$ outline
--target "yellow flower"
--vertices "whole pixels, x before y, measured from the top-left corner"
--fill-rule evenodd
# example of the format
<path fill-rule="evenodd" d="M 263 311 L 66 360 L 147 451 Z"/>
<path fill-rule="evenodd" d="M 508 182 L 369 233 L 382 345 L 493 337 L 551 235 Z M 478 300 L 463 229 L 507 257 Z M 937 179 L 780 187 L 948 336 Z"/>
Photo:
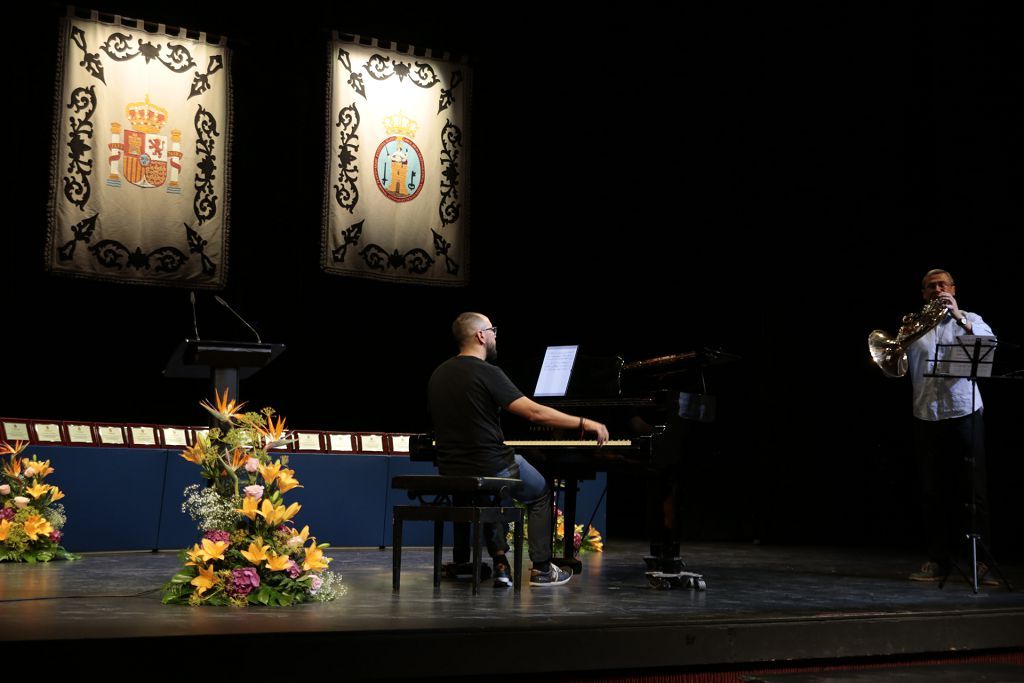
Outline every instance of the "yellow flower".
<path fill-rule="evenodd" d="M 29 443 L 26 441 L 17 440 L 13 447 L 7 442 L 0 442 L 0 455 L 6 455 L 8 454 L 16 456 L 26 448 Z"/>
<path fill-rule="evenodd" d="M 204 567 L 196 565 L 200 575 L 192 579 L 190 583 L 196 587 L 196 592 L 200 595 L 217 584 L 219 580 L 215 575 L 212 565 Z"/>
<path fill-rule="evenodd" d="M 31 540 L 35 541 L 39 535 L 48 535 L 53 531 L 53 527 L 44 518 L 39 515 L 31 515 L 24 521 L 24 531 L 26 536 Z"/>
<path fill-rule="evenodd" d="M 203 551 L 199 545 L 200 544 L 195 544 L 192 550 L 187 552 L 187 555 L 190 561 L 185 563 L 185 566 L 198 566 L 198 562 L 203 559 Z"/>
<path fill-rule="evenodd" d="M 34 499 L 38 499 L 44 495 L 49 491 L 51 487 L 45 484 L 36 484 L 33 486 L 25 489 L 25 491 L 31 495 Z"/>
<path fill-rule="evenodd" d="M 293 534 L 291 539 L 289 539 L 289 543 L 295 542 L 295 539 L 298 539 L 297 545 L 304 545 L 309 536 L 309 526 L 305 525 L 301 532 L 296 532 L 294 529 L 292 530 Z"/>
<path fill-rule="evenodd" d="M 12 527 L 12 523 L 8 520 L 4 519 L 5 520 L 0 520 L 0 541 L 6 541 Z"/>
<path fill-rule="evenodd" d="M 240 551 L 241 554 L 254 565 L 258 566 L 263 561 L 268 560 L 267 552 L 271 546 L 262 544 L 262 538 L 257 537 L 255 542 L 250 543 L 248 551 Z"/>
<path fill-rule="evenodd" d="M 64 498 L 65 494 L 56 486 L 50 486 L 51 496 L 50 501 L 51 503 Z"/>
<path fill-rule="evenodd" d="M 267 568 L 271 571 L 282 571 L 288 568 L 290 564 L 290 558 L 286 555 L 281 555 L 269 554 L 267 557 Z"/>
<path fill-rule="evenodd" d="M 261 464 L 259 467 L 259 471 L 265 482 L 268 486 L 272 484 L 278 476 L 283 466 L 280 460 L 272 464 L 265 465 Z"/>
<path fill-rule="evenodd" d="M 218 419 L 224 422 L 231 422 L 235 416 L 241 414 L 241 409 L 246 403 L 236 404 L 235 400 L 228 400 L 228 390 L 226 386 L 222 397 L 215 388 L 215 406 L 206 401 L 200 402 L 200 405 Z"/>
<path fill-rule="evenodd" d="M 278 489 L 281 493 L 285 493 L 297 487 L 303 487 L 294 476 L 294 470 L 284 469 L 277 476 L 277 481 Z"/>
<path fill-rule="evenodd" d="M 301 505 L 294 503 L 286 508 L 282 505 L 276 506 L 265 498 L 260 509 L 257 513 L 264 518 L 269 526 L 277 526 L 282 522 L 291 519 L 301 509 Z"/>
<path fill-rule="evenodd" d="M 329 563 L 331 562 L 331 558 L 324 558 L 322 549 L 316 546 L 315 537 L 312 544 L 305 548 L 305 558 L 302 566 L 304 570 L 320 571 L 327 568 Z"/>
<path fill-rule="evenodd" d="M 254 521 L 255 517 L 258 513 L 259 508 L 257 499 L 250 496 L 245 496 L 243 499 L 243 505 L 242 509 L 236 509 L 236 511 Z"/>
<path fill-rule="evenodd" d="M 50 466 L 50 459 L 43 462 L 36 461 L 33 456 L 33 460 L 25 464 L 25 468 L 32 467 L 35 471 L 35 477 L 38 479 L 42 479 L 54 471 L 54 468 Z"/>
<path fill-rule="evenodd" d="M 224 560 L 224 553 L 231 543 L 227 542 L 213 541 L 204 537 L 202 540 L 202 550 L 200 556 L 204 561 L 208 561 L 217 559 Z"/>

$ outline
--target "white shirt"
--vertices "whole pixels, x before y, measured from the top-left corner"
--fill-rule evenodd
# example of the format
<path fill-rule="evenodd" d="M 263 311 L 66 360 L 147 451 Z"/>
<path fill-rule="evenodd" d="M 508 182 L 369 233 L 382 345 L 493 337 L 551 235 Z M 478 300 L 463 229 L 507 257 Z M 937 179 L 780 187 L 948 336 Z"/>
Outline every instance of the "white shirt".
<path fill-rule="evenodd" d="M 954 343 L 957 337 L 969 334 L 976 335 L 993 335 L 992 330 L 979 315 L 960 310 L 972 324 L 969 333 L 949 316 L 912 344 L 907 351 L 913 391 L 913 413 L 916 418 L 929 421 L 935 421 L 969 415 L 972 411 L 972 382 L 966 378 L 923 377 L 933 370 L 929 361 L 935 357 L 937 343 L 945 344 Z M 983 405 L 980 393 L 975 384 L 974 389 L 973 411 L 980 410 Z"/>

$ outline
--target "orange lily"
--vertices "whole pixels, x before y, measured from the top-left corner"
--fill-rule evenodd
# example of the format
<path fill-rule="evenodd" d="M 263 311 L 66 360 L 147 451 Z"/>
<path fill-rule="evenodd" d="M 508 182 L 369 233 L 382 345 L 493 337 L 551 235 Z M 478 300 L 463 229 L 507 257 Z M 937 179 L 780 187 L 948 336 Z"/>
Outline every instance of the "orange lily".
<path fill-rule="evenodd" d="M 65 494 L 56 486 L 50 486 L 51 496 L 50 501 L 51 503 L 64 498 Z"/>
<path fill-rule="evenodd" d="M 314 539 L 312 544 L 305 548 L 305 558 L 302 566 L 304 570 L 320 571 L 327 568 L 329 563 L 332 561 L 331 558 L 324 558 L 322 549 L 317 546 Z"/>
<path fill-rule="evenodd" d="M 44 495 L 49 491 L 51 487 L 45 484 L 36 484 L 33 486 L 25 489 L 25 491 L 31 495 L 34 499 L 38 499 Z"/>
<path fill-rule="evenodd" d="M 185 563 L 185 566 L 199 566 L 197 563 L 203 559 L 203 551 L 199 544 L 195 544 L 192 550 L 187 552 L 187 555 L 190 561 Z"/>
<path fill-rule="evenodd" d="M 288 540 L 289 544 L 304 545 L 309 536 L 309 526 L 305 525 L 301 532 L 296 532 L 293 528 L 292 530 L 293 536 Z"/>
<path fill-rule="evenodd" d="M 249 518 L 250 520 L 254 520 L 259 511 L 258 501 L 254 498 L 250 496 L 244 496 L 242 504 L 242 509 L 236 509 L 235 511 Z"/>
<path fill-rule="evenodd" d="M 39 535 L 48 535 L 53 531 L 53 527 L 41 515 L 31 515 L 25 521 L 23 525 L 25 535 L 31 540 L 35 541 Z"/>
<path fill-rule="evenodd" d="M 294 476 L 294 470 L 284 469 L 277 475 L 277 483 L 278 489 L 281 493 L 285 493 L 297 487 L 303 487 Z"/>
<path fill-rule="evenodd" d="M 197 465 L 202 465 L 205 455 L 206 444 L 200 437 L 195 444 L 184 451 L 180 454 L 183 458 Z"/>
<path fill-rule="evenodd" d="M 269 554 L 267 557 L 267 568 L 271 571 L 282 571 L 287 569 L 290 564 L 290 559 L 288 555 L 283 555 Z"/>
<path fill-rule="evenodd" d="M 7 442 L 0 442 L 0 455 L 17 455 L 27 447 L 28 442 L 19 440 L 15 442 L 14 446 L 12 446 Z"/>
<path fill-rule="evenodd" d="M 272 484 L 278 476 L 283 466 L 283 465 L 280 460 L 272 464 L 265 465 L 261 464 L 259 467 L 259 471 L 265 482 L 268 486 Z"/>
<path fill-rule="evenodd" d="M 247 551 L 240 551 L 241 554 L 254 565 L 259 566 L 260 563 L 268 559 L 267 552 L 271 546 L 262 544 L 262 538 L 257 537 L 255 542 L 251 542 Z"/>
<path fill-rule="evenodd" d="M 35 477 L 38 479 L 42 479 L 54 471 L 54 468 L 50 466 L 50 459 L 42 462 L 34 459 L 25 464 L 25 468 L 32 467 L 35 471 Z"/>
<path fill-rule="evenodd" d="M 204 561 L 211 561 L 216 559 L 225 560 L 224 553 L 231 543 L 227 542 L 215 541 L 205 538 L 202 541 L 202 550 L 200 556 Z"/>
<path fill-rule="evenodd" d="M 211 405 L 209 401 L 203 401 L 199 404 L 218 419 L 224 422 L 231 422 L 235 416 L 240 414 L 245 402 L 236 405 L 236 401 L 228 399 L 228 390 L 225 386 L 223 397 L 215 388 L 215 406 Z"/>
<path fill-rule="evenodd" d="M 4 519 L 0 521 L 0 541 L 6 541 L 12 527 L 12 523 L 8 520 Z"/>
<path fill-rule="evenodd" d="M 219 581 L 215 575 L 212 565 L 208 565 L 206 568 L 197 565 L 199 575 L 192 579 L 190 583 L 196 587 L 196 593 L 200 595 L 217 584 Z"/>
<path fill-rule="evenodd" d="M 258 514 L 264 518 L 269 526 L 277 526 L 282 522 L 291 519 L 301 509 L 301 505 L 297 503 L 293 503 L 285 509 L 285 505 L 276 506 L 267 499 L 263 499 L 263 502 Z"/>

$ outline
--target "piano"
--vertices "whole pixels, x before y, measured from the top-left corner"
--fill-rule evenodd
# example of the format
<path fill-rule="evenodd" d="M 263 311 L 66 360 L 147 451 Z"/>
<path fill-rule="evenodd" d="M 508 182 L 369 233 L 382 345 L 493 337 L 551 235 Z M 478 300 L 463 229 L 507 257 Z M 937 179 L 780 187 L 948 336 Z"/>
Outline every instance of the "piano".
<path fill-rule="evenodd" d="M 706 394 L 663 388 L 667 385 L 693 384 L 696 379 L 703 388 L 702 368 L 739 358 L 721 351 L 705 350 L 656 357 L 628 363 L 617 357 L 578 358 L 566 397 L 533 399 L 562 411 L 600 421 L 609 427 L 610 440 L 600 447 L 596 441 L 581 439 L 576 431 L 560 433 L 527 422 L 507 413 L 503 415 L 503 430 L 507 445 L 512 446 L 551 481 L 553 491 L 565 494 L 562 508 L 566 532 L 563 557 L 554 559 L 558 565 L 571 567 L 578 573 L 583 565 L 576 559 L 571 535 L 577 521 L 577 494 L 580 481 L 595 478 L 598 472 L 615 472 L 636 478 L 648 477 L 677 463 L 684 452 L 686 433 L 693 423 L 714 421 L 715 398 Z M 411 450 L 413 459 L 432 460 L 432 442 L 427 438 L 413 439 Z"/>

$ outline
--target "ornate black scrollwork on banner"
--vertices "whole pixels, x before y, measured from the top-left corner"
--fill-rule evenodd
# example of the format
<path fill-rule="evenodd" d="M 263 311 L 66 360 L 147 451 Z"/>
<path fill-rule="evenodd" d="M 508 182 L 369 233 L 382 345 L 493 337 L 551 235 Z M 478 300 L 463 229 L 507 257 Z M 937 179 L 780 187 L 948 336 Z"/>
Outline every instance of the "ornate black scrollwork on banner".
<path fill-rule="evenodd" d="M 66 169 L 67 175 L 63 177 L 64 194 L 68 201 L 83 211 L 91 193 L 90 177 L 94 162 L 89 153 L 93 148 L 86 142 L 94 137 L 94 128 L 92 117 L 95 112 L 97 100 L 93 85 L 86 88 L 77 88 L 72 92 L 67 108 L 73 110 L 73 114 L 69 117 L 69 126 L 67 147 L 69 163 Z"/>
<path fill-rule="evenodd" d="M 155 43 L 139 38 L 137 46 L 132 44 L 133 35 L 116 32 L 109 35 L 106 41 L 99 48 L 116 61 L 125 62 L 140 56 L 144 58 L 147 64 L 153 60 L 157 60 L 174 73 L 182 73 L 196 66 L 194 59 L 186 47 L 169 43 L 165 46 L 159 43 Z"/>
<path fill-rule="evenodd" d="M 439 217 L 444 226 L 455 222 L 460 218 L 461 208 L 458 191 L 459 181 L 459 160 L 462 144 L 462 130 L 448 120 L 442 130 L 442 148 L 440 159 L 442 168 L 441 175 L 441 199 L 439 205 Z"/>
<path fill-rule="evenodd" d="M 108 239 L 99 242 L 89 250 L 101 265 L 105 267 L 119 270 L 129 267 L 139 270 L 153 270 L 159 273 L 168 273 L 177 271 L 189 259 L 186 255 L 175 247 L 164 246 L 149 252 L 144 252 L 137 246 L 134 252 L 118 241 Z M 155 265 L 150 263 L 155 260 Z"/>
<path fill-rule="evenodd" d="M 194 121 L 196 136 L 197 171 L 194 182 L 196 192 L 193 202 L 194 212 L 200 224 L 215 217 L 217 212 L 217 204 L 218 198 L 214 182 L 217 169 L 215 150 L 215 137 L 220 135 L 217 129 L 217 122 L 213 115 L 200 105 L 197 109 Z"/>
<path fill-rule="evenodd" d="M 71 40 L 83 51 L 83 58 L 79 63 L 89 74 L 98 79 L 105 84 L 104 69 L 100 57 L 98 53 L 91 53 L 88 51 L 84 32 L 78 26 L 72 26 L 71 31 Z"/>
<path fill-rule="evenodd" d="M 360 115 L 357 107 L 353 104 L 342 108 L 339 112 L 335 126 L 339 129 L 338 164 L 339 173 L 337 177 L 338 183 L 334 187 L 335 198 L 339 206 L 353 213 L 359 199 L 359 193 L 357 184 L 359 171 L 356 153 L 359 149 L 358 140 L 358 130 L 360 122 Z"/>
<path fill-rule="evenodd" d="M 389 254 L 384 248 L 375 244 L 370 244 L 358 253 L 370 269 L 385 271 L 389 268 L 395 270 L 404 269 L 414 274 L 424 274 L 434 262 L 425 250 L 418 248 L 413 249 L 403 254 L 396 249 Z"/>
<path fill-rule="evenodd" d="M 216 272 L 216 265 L 205 253 L 205 247 L 209 244 L 197 230 L 193 229 L 187 224 L 183 224 L 186 231 L 186 237 L 189 247 L 190 253 L 200 255 L 204 276 L 213 277 Z"/>
<path fill-rule="evenodd" d="M 197 71 L 194 77 L 189 98 L 199 95 L 209 90 L 211 86 L 209 77 L 221 70 L 223 67 L 223 59 L 221 55 L 214 55 L 210 57 L 206 73 L 200 73 Z"/>
<path fill-rule="evenodd" d="M 448 253 L 452 246 L 441 234 L 431 229 L 433 236 L 433 242 L 435 251 L 435 255 L 444 257 L 445 261 L 446 269 L 449 275 L 457 275 L 459 270 L 459 265 L 450 257 Z"/>
<path fill-rule="evenodd" d="M 331 251 L 334 262 L 343 262 L 346 256 L 347 250 L 350 245 L 354 246 L 357 245 L 361 238 L 364 221 L 360 221 L 341 232 L 342 243 Z"/>
<path fill-rule="evenodd" d="M 75 225 L 71 227 L 73 239 L 58 248 L 59 259 L 62 261 L 67 261 L 73 258 L 78 240 L 89 244 L 96 228 L 96 224 L 99 214 L 94 215 L 81 221 Z"/>
<path fill-rule="evenodd" d="M 378 54 L 373 54 L 363 66 L 369 75 L 376 80 L 382 81 L 397 75 L 402 82 L 408 77 L 412 83 L 422 88 L 428 89 L 441 82 L 430 64 L 415 62 L 415 69 L 407 62 L 393 61 L 389 58 Z"/>
<path fill-rule="evenodd" d="M 454 103 L 454 91 L 462 82 L 462 72 L 457 70 L 452 73 L 451 84 L 450 88 L 441 88 L 439 99 L 438 115 Z"/>
<path fill-rule="evenodd" d="M 354 72 L 351 67 L 351 58 L 348 52 L 342 48 L 339 48 L 338 60 L 350 74 L 347 83 L 356 93 L 366 99 L 365 85 L 361 74 Z"/>

